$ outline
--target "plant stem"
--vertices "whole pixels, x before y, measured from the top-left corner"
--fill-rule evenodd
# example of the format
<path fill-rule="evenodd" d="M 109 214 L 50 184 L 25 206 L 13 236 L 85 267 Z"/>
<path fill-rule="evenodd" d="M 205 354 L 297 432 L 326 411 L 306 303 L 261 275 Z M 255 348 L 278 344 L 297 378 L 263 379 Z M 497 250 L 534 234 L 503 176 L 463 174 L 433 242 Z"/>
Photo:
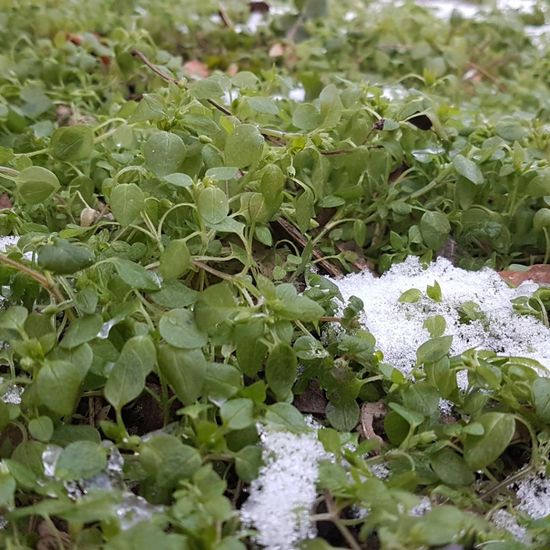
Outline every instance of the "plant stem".
<path fill-rule="evenodd" d="M 48 280 L 48 278 L 42 274 L 17 261 L 10 258 L 5 255 L 0 253 L 0 262 L 24 274 L 33 279 L 46 289 L 55 300 L 60 303 L 65 300 L 59 289 L 54 281 Z"/>

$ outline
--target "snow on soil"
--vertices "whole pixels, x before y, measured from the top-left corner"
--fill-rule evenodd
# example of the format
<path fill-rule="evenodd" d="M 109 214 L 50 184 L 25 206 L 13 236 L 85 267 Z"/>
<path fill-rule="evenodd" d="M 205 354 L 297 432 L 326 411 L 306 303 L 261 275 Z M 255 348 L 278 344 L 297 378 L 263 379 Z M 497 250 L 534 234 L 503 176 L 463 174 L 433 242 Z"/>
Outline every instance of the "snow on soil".
<path fill-rule="evenodd" d="M 260 434 L 263 450 L 262 456 L 264 464 L 257 479 L 251 483 L 250 496 L 241 509 L 241 520 L 245 527 L 256 529 L 255 542 L 269 550 L 294 550 L 301 541 L 315 536 L 315 530 L 310 519 L 310 514 L 317 495 L 315 484 L 318 476 L 318 461 L 328 457 L 317 437 L 316 431 L 299 434 L 282 431 L 272 431 L 261 427 Z"/>
<path fill-rule="evenodd" d="M 405 374 L 409 374 L 416 364 L 416 352 L 419 346 L 431 338 L 424 325 L 425 319 L 438 315 L 443 316 L 446 322 L 445 334 L 453 336 L 451 354 L 460 354 L 471 348 L 493 351 L 502 356 L 519 356 L 534 359 L 550 370 L 550 330 L 535 318 L 519 314 L 514 310 L 512 300 L 521 296 L 530 296 L 537 287 L 534 283 L 525 283 L 514 289 L 509 287 L 496 272 L 488 268 L 473 272 L 454 267 L 448 260 L 441 258 L 424 269 L 417 258 L 411 257 L 404 262 L 393 267 L 379 279 L 367 272 L 350 275 L 342 279 L 333 281 L 339 288 L 346 302 L 352 295 L 360 298 L 364 304 L 363 323 L 376 339 L 377 347 L 384 353 L 384 360 Z M 423 294 L 416 303 L 400 303 L 399 299 L 404 292 L 413 288 L 417 289 Z M 426 291 L 428 286 L 433 286 L 436 282 L 441 286 L 442 297 L 439 302 L 428 297 Z M 465 307 L 478 311 L 472 320 L 465 321 L 463 313 Z"/>

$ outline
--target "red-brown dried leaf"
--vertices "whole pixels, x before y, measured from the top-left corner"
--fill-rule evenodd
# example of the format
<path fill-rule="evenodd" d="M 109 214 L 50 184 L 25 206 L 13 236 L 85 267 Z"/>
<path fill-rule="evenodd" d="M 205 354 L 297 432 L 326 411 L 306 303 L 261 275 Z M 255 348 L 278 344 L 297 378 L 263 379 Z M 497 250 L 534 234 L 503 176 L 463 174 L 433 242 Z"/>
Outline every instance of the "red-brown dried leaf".
<path fill-rule="evenodd" d="M 7 193 L 2 193 L 0 196 L 0 210 L 5 209 L 11 209 L 13 206 L 12 202 L 10 198 Z"/>
<path fill-rule="evenodd" d="M 514 286 L 517 286 L 526 281 L 532 281 L 540 285 L 546 286 L 550 286 L 550 265 L 546 264 L 535 264 L 525 271 L 501 271 L 500 274 L 503 279 Z"/>

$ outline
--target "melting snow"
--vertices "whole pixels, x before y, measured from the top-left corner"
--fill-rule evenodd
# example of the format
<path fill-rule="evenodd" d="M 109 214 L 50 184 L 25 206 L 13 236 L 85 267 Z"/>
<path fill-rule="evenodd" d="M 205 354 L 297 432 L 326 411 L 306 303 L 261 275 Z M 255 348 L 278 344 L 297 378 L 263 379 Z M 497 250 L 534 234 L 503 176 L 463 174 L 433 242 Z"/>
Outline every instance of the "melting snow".
<path fill-rule="evenodd" d="M 516 494 L 519 501 L 517 509 L 525 513 L 533 519 L 539 519 L 545 517 L 550 514 L 550 481 L 543 474 L 532 474 L 517 482 L 518 488 Z"/>
<path fill-rule="evenodd" d="M 518 524 L 517 520 L 513 514 L 504 509 L 499 509 L 492 515 L 491 520 L 498 528 L 503 529 L 509 532 L 518 540 L 527 542 L 528 539 L 526 529 Z"/>
<path fill-rule="evenodd" d="M 401 264 L 394 266 L 379 279 L 366 271 L 333 281 L 339 288 L 345 300 L 355 295 L 364 302 L 363 324 L 376 338 L 378 348 L 383 352 L 385 360 L 404 373 L 409 374 L 416 363 L 416 351 L 421 344 L 430 339 L 429 331 L 423 326 L 426 319 L 438 315 L 444 316 L 446 323 L 445 335 L 453 335 L 452 354 L 459 354 L 471 348 L 490 350 L 504 356 L 520 356 L 534 359 L 550 369 L 550 330 L 535 318 L 518 314 L 513 308 L 512 299 L 522 296 L 530 296 L 537 286 L 532 283 L 525 283 L 517 288 L 510 288 L 495 271 L 487 268 L 477 272 L 473 272 L 454 267 L 448 260 L 441 258 L 425 269 L 416 257 L 411 257 Z M 468 322 L 461 322 L 461 308 L 466 302 L 478 304 L 480 316 Z M 399 299 L 404 292 L 413 288 L 420 290 L 422 295 L 416 303 L 400 303 Z M 436 282 L 440 285 L 442 294 L 441 302 L 434 301 L 426 295 L 426 288 Z M 467 381 L 460 380 L 462 387 Z"/>
<path fill-rule="evenodd" d="M 261 429 L 260 433 L 263 450 L 263 458 L 264 464 L 257 479 L 251 483 L 250 494 L 241 511 L 241 519 L 244 525 L 257 531 L 254 541 L 270 550 L 294 550 L 301 541 L 315 536 L 315 531 L 309 517 L 317 495 L 315 484 L 318 476 L 318 462 L 327 456 L 314 431 L 302 434 L 294 434 L 289 432 Z"/>

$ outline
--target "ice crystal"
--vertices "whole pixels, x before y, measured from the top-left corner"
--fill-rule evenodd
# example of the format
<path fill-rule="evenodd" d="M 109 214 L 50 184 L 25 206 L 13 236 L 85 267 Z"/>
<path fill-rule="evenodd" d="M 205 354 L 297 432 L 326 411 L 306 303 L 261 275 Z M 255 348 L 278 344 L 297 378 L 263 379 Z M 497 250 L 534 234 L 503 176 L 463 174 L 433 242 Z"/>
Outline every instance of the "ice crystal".
<path fill-rule="evenodd" d="M 527 541 L 528 538 L 526 529 L 518 524 L 517 520 L 513 514 L 504 509 L 498 509 L 491 517 L 491 521 L 499 528 L 507 531 L 520 541 Z"/>
<path fill-rule="evenodd" d="M 317 494 L 315 486 L 318 474 L 318 461 L 327 457 L 315 431 L 299 434 L 282 431 L 274 431 L 261 428 L 260 433 L 263 450 L 262 456 L 264 464 L 257 479 L 251 483 L 250 496 L 241 509 L 241 519 L 244 525 L 256 530 L 255 542 L 270 550 L 294 550 L 299 542 L 315 536 L 315 530 L 309 518 Z"/>
<path fill-rule="evenodd" d="M 373 464 L 369 466 L 370 470 L 371 471 L 373 475 L 382 480 L 384 480 L 388 478 L 390 474 L 390 471 L 386 463 L 380 463 L 376 464 Z"/>
<path fill-rule="evenodd" d="M 0 398 L 4 403 L 9 404 L 19 405 L 22 399 L 22 395 L 24 388 L 15 384 L 8 384 Z M 0 376 L 0 385 L 4 384 L 4 379 Z"/>
<path fill-rule="evenodd" d="M 55 477 L 55 472 L 58 461 L 62 451 L 62 447 L 57 445 L 49 444 L 44 450 L 41 455 L 43 466 L 44 474 L 46 477 L 53 478 Z"/>
<path fill-rule="evenodd" d="M 446 319 L 446 335 L 453 335 L 452 354 L 459 354 L 471 348 L 490 350 L 504 356 L 519 356 L 533 358 L 550 369 L 550 330 L 533 317 L 521 315 L 514 310 L 512 300 L 520 296 L 530 296 L 537 286 L 532 283 L 526 283 L 515 289 L 508 286 L 495 271 L 488 268 L 475 272 L 453 267 L 448 260 L 441 258 L 424 269 L 416 257 L 410 257 L 404 262 L 393 267 L 379 279 L 367 272 L 350 275 L 335 282 L 346 300 L 355 295 L 364 302 L 363 323 L 376 339 L 378 348 L 383 352 L 385 360 L 404 373 L 409 374 L 416 362 L 416 352 L 419 346 L 430 338 L 429 331 L 422 325 L 429 316 L 441 315 Z M 465 321 L 461 311 L 466 303 L 475 304 L 479 307 L 480 317 Z M 399 299 L 404 292 L 413 288 L 420 290 L 422 295 L 416 303 L 400 303 Z M 442 294 L 441 301 L 433 300 L 426 295 L 426 288 L 436 282 L 440 285 Z M 464 389 L 467 383 L 465 371 L 459 378 L 459 385 Z"/>
<path fill-rule="evenodd" d="M 15 236 L 1 236 L 0 239 L 0 252 L 6 252 L 7 248 L 16 245 L 19 239 L 19 237 Z"/>
<path fill-rule="evenodd" d="M 432 505 L 430 499 L 425 496 L 420 499 L 420 502 L 409 511 L 410 516 L 418 517 L 424 515 L 432 509 Z"/>
<path fill-rule="evenodd" d="M 519 502 L 517 509 L 525 513 L 533 519 L 539 519 L 545 517 L 550 514 L 550 481 L 542 474 L 531 474 L 518 482 L 518 486 L 516 494 Z"/>

